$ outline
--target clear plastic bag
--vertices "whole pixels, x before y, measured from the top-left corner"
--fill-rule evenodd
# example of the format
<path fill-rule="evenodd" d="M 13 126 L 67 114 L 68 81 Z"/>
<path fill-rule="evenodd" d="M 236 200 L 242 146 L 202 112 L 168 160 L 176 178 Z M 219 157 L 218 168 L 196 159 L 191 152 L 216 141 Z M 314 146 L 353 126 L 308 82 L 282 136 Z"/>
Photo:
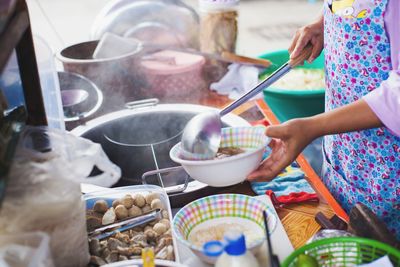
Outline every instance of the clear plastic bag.
<path fill-rule="evenodd" d="M 43 162 L 50 162 L 54 165 L 59 165 L 60 168 L 67 168 L 72 180 L 76 182 L 92 184 L 105 187 L 110 187 L 118 181 L 121 176 L 121 171 L 119 167 L 111 162 L 103 150 L 100 144 L 95 143 L 87 139 L 75 136 L 67 132 L 54 129 L 49 130 L 45 127 L 29 127 L 22 133 L 22 137 L 17 150 L 17 157 L 24 157 L 28 158 L 32 161 Z M 101 171 L 100 175 L 90 176 L 90 175 L 94 167 Z"/>
<path fill-rule="evenodd" d="M 49 246 L 49 236 L 42 232 L 32 232 L 30 233 L 24 233 L 13 235 L 0 235 L 0 266 L 5 267 L 53 267 L 53 264 Z"/>
<path fill-rule="evenodd" d="M 100 145 L 63 131 L 41 127 L 29 127 L 22 135 L 9 174 L 9 180 L 0 214 L 0 234 L 18 234 L 22 232 L 41 231 L 46 232 L 50 237 L 50 247 L 54 262 L 56 267 L 85 267 L 89 260 L 89 254 L 87 240 L 85 209 L 85 204 L 82 198 L 80 186 L 80 182 L 91 182 L 95 184 L 113 184 L 119 179 L 120 169 L 108 160 Z M 103 173 L 93 178 L 87 178 L 94 166 L 98 167 Z"/>

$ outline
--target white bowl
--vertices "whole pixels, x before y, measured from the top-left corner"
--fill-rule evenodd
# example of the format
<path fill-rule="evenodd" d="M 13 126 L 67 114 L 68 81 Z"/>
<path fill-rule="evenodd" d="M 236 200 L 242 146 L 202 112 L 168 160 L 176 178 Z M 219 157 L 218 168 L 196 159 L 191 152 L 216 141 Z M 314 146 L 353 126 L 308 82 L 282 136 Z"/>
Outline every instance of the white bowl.
<path fill-rule="evenodd" d="M 221 187 L 233 185 L 244 181 L 248 175 L 258 167 L 262 159 L 266 147 L 271 139 L 264 135 L 265 127 L 233 127 L 231 128 L 223 128 L 221 143 L 221 147 L 226 147 L 233 146 L 246 149 L 246 152 L 236 155 L 218 159 L 206 160 L 188 160 L 182 158 L 181 147 L 181 143 L 176 144 L 170 151 L 170 156 L 173 161 L 179 163 L 192 178 L 206 184 L 215 187 Z M 232 134 L 223 134 L 230 130 Z"/>

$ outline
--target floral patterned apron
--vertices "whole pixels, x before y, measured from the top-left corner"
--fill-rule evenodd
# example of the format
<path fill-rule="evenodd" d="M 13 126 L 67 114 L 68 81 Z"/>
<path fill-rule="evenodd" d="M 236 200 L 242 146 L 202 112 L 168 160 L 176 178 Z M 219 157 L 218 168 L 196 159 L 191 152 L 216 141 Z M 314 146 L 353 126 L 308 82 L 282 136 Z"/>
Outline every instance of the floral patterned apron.
<path fill-rule="evenodd" d="M 388 0 L 342 0 L 338 1 L 326 0 L 324 9 L 325 49 L 326 81 L 327 85 L 326 96 L 326 111 L 354 102 L 379 86 L 382 81 L 387 79 L 391 69 L 390 44 L 384 28 L 384 14 Z M 347 212 L 358 202 L 365 204 L 374 211 L 396 236 L 400 240 L 400 138 L 390 133 L 386 127 L 328 136 L 324 137 L 324 152 L 323 181 L 337 200 Z"/>

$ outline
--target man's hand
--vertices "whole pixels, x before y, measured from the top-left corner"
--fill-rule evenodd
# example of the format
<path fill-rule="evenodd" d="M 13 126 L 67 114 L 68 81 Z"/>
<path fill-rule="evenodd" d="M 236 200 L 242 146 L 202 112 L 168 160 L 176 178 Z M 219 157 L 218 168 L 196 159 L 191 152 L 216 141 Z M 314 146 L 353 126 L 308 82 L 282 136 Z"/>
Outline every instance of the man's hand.
<path fill-rule="evenodd" d="M 310 63 L 316 59 L 320 54 L 323 48 L 324 41 L 323 26 L 323 16 L 320 16 L 318 20 L 311 24 L 305 26 L 297 30 L 297 31 L 288 50 L 289 50 L 291 59 L 298 57 L 301 53 L 305 46 L 309 43 L 314 47 L 311 54 L 307 61 Z"/>

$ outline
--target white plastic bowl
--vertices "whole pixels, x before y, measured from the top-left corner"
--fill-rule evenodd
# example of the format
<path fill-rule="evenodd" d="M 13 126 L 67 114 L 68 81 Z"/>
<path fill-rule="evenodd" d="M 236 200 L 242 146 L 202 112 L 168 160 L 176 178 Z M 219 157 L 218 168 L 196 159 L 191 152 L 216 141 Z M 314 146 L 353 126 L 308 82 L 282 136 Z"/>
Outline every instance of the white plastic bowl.
<path fill-rule="evenodd" d="M 234 134 L 222 134 L 221 147 L 227 147 L 233 144 L 233 146 L 243 148 L 247 150 L 246 152 L 236 155 L 220 159 L 204 160 L 187 160 L 182 158 L 181 154 L 181 143 L 176 144 L 170 151 L 170 156 L 173 161 L 179 163 L 192 178 L 206 184 L 215 187 L 221 187 L 233 185 L 244 181 L 248 175 L 258 167 L 262 159 L 266 147 L 271 139 L 264 135 L 265 129 L 264 127 L 239 127 L 235 128 L 224 128 L 223 131 L 234 131 Z M 233 140 L 223 140 L 230 137 Z"/>

